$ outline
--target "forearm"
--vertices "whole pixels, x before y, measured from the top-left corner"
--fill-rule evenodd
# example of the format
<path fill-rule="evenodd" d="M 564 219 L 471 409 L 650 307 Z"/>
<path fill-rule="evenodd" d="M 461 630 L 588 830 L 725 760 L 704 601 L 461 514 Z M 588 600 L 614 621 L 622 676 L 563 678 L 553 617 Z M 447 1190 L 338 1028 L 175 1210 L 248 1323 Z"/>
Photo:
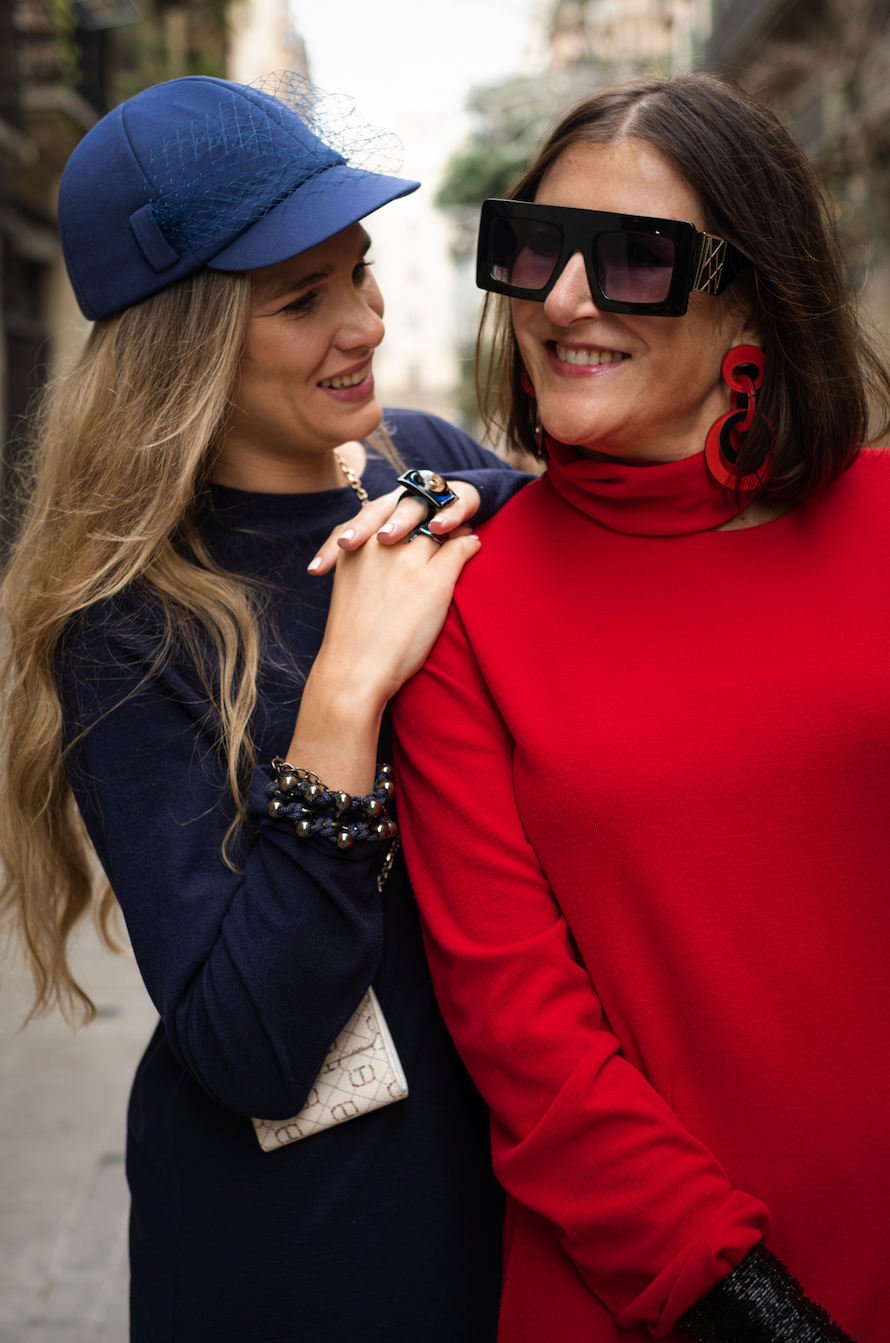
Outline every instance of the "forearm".
<path fill-rule="evenodd" d="M 288 748 L 289 763 L 317 774 L 330 788 L 364 796 L 374 784 L 377 740 L 383 712 L 391 696 L 420 669 L 443 623 L 463 564 L 479 549 L 479 539 L 465 534 L 442 545 L 420 536 L 414 543 L 385 547 L 372 540 L 355 552 L 339 551 L 333 590 L 322 645 L 306 681 L 295 730 Z"/>
<path fill-rule="evenodd" d="M 382 716 L 386 700 L 371 688 L 354 685 L 343 671 L 327 667 L 319 660 L 307 680 L 294 732 L 285 757 L 289 763 L 318 775 L 330 788 L 343 790 L 354 795 L 364 795 L 372 789 L 376 773 L 377 746 Z"/>
<path fill-rule="evenodd" d="M 162 958 L 147 944 L 145 902 L 140 902 L 133 941 L 147 980 L 158 995 L 170 1043 L 183 1066 L 222 1104 L 240 1113 L 281 1118 L 300 1110 L 329 1046 L 375 977 L 382 944 L 382 911 L 376 884 L 378 846 L 363 843 L 342 854 L 330 841 L 298 840 L 291 823 L 263 818 L 242 875 L 224 907 L 225 894 L 207 914 L 203 929 L 190 929 L 181 964 L 171 973 L 169 954 Z M 184 905 L 187 892 L 173 894 L 178 906 Z"/>
<path fill-rule="evenodd" d="M 382 908 L 376 884 L 378 845 L 358 844 L 345 853 L 329 841 L 298 839 L 293 824 L 267 815 L 267 768 L 256 769 L 247 800 L 249 822 L 235 839 L 230 869 L 220 851 L 234 811 L 202 701 L 171 663 L 139 695 L 125 696 L 113 712 L 88 715 L 94 724 L 67 756 L 67 766 L 90 836 L 123 909 L 137 961 L 178 1062 L 220 1103 L 243 1114 L 289 1115 L 300 1108 L 328 1047 L 375 976 L 382 943 Z M 280 711 L 261 728 L 264 761 L 288 738 L 288 713 Z M 132 660 L 131 685 L 139 687 L 147 652 Z M 115 669 L 127 668 L 128 649 L 111 645 Z M 83 722 L 81 707 L 72 702 L 69 722 Z M 139 760 L 138 788 L 133 787 L 132 760 Z M 124 680 L 114 686 L 113 700 L 128 688 Z M 71 684 L 82 688 L 84 678 L 72 675 Z"/>

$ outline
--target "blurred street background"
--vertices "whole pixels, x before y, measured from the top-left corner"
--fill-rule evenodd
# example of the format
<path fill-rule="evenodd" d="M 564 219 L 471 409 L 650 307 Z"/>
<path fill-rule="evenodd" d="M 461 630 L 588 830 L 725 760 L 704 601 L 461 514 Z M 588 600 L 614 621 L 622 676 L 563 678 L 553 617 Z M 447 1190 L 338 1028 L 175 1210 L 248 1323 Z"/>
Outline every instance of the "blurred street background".
<path fill-rule="evenodd" d="M 75 144 L 108 109 L 152 83 L 189 73 L 217 75 L 248 83 L 276 70 L 299 70 L 326 91 L 351 95 L 365 120 L 398 133 L 406 149 L 403 175 L 421 179 L 423 190 L 372 217 L 373 256 L 387 308 L 387 336 L 374 368 L 384 404 L 419 406 L 478 432 L 471 355 L 480 303 L 473 282 L 475 232 L 480 200 L 502 194 L 554 117 L 589 91 L 637 74 L 672 74 L 704 69 L 733 76 L 786 120 L 825 180 L 845 247 L 850 292 L 887 343 L 890 324 L 890 0 L 438 0 L 339 0 L 335 7 L 310 0 L 0 0 L 0 546 L 8 543 L 15 524 L 9 489 L 22 448 L 23 416 L 45 382 L 75 357 L 87 331 L 64 273 L 56 223 L 58 179 Z M 54 1018 L 21 1029 L 29 989 L 21 966 L 7 955 L 0 984 L 0 1343 L 126 1343 L 124 1117 L 129 1081 L 156 1019 L 132 959 L 111 956 L 87 929 L 77 941 L 76 959 L 82 981 L 99 1007 L 98 1020 L 76 1035 Z"/>

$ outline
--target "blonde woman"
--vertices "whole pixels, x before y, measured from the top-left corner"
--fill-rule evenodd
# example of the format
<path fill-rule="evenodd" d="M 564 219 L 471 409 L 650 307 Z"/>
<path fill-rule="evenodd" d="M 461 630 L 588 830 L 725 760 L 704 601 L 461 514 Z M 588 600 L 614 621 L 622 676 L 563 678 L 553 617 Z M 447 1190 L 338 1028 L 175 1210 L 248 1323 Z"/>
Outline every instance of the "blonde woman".
<path fill-rule="evenodd" d="M 456 1057 L 433 1000 L 413 902 L 394 834 L 385 703 L 423 660 L 444 618 L 458 572 L 480 545 L 463 520 L 504 501 L 522 481 L 456 429 L 420 414 L 393 411 L 382 431 L 371 362 L 384 330 L 361 217 L 417 186 L 357 165 L 354 127 L 347 159 L 318 95 L 293 82 L 289 99 L 212 79 L 191 78 L 150 89 L 109 114 L 79 145 L 63 178 L 59 212 L 69 274 L 93 329 L 79 363 L 47 398 L 38 427 L 32 493 L 2 594 L 10 651 L 7 669 L 8 765 L 2 824 L 7 906 L 31 955 L 38 1009 L 93 1010 L 65 959 L 69 932 L 96 901 L 103 927 L 116 896 L 160 1021 L 138 1070 L 129 1111 L 128 1173 L 131 1189 L 131 1337 L 138 1343 L 258 1343 L 311 1338 L 448 1342 L 494 1338 L 499 1279 L 500 1200 L 488 1163 L 486 1114 Z M 266 1153 L 250 1119 L 293 1116 L 303 1107 L 332 1042 L 373 983 L 408 1081 L 408 1097 Z M 278 758 L 322 781 L 295 826 L 294 791 Z M 400 465 L 449 475 L 458 491 L 428 474 L 404 503 L 394 481 Z M 94 890 L 91 843 L 109 882 L 104 897 Z M 356 492 L 383 497 L 357 513 Z M 410 544 L 397 544 L 424 519 L 429 527 Z"/>

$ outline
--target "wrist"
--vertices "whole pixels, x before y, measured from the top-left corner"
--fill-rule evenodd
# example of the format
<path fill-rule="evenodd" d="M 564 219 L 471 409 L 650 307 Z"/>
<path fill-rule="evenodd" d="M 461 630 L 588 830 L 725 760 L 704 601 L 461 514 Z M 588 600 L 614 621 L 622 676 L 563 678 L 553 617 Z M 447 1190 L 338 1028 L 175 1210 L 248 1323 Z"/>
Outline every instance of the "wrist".
<path fill-rule="evenodd" d="M 314 667 L 304 689 L 293 737 L 284 756 L 294 767 L 312 771 L 332 788 L 362 796 L 372 788 L 376 772 L 378 741 L 385 698 L 368 691 L 362 692 L 317 674 Z"/>
<path fill-rule="evenodd" d="M 384 710 L 392 692 L 390 684 L 375 676 L 360 657 L 353 657 L 347 662 L 340 658 L 326 656 L 323 647 L 311 669 L 304 688 L 301 704 L 310 702 L 324 708 L 325 713 L 340 723 L 357 722 L 379 725 Z"/>
<path fill-rule="evenodd" d="M 268 816 L 274 820 L 286 819 L 293 822 L 298 839 L 306 839 L 315 836 L 335 841 L 340 849 L 350 848 L 358 841 L 380 842 L 397 836 L 397 825 L 387 810 L 394 793 L 391 765 L 381 765 L 372 790 L 366 795 L 356 797 L 342 790 L 331 790 L 318 776 L 274 758 L 270 771 L 271 777 L 265 788 Z"/>

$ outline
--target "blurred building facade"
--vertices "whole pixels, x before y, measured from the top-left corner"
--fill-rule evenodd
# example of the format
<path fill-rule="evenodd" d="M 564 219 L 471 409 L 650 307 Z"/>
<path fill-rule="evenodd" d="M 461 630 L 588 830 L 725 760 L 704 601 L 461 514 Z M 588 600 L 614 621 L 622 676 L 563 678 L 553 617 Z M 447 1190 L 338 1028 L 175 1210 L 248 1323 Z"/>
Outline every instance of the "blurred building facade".
<path fill-rule="evenodd" d="M 75 145 L 106 111 L 138 91 L 163 80 L 189 74 L 231 76 L 248 82 L 277 68 L 307 72 L 304 46 L 291 22 L 286 0 L 35 0 L 0 0 L 0 433 L 3 445 L 0 486 L 3 491 L 3 474 L 14 470 L 22 419 L 28 404 L 49 375 L 76 355 L 88 330 L 65 274 L 57 226 L 57 193 L 62 171 Z"/>
<path fill-rule="evenodd" d="M 229 30 L 226 77 L 246 85 L 274 71 L 289 70 L 309 78 L 308 61 L 305 44 L 295 25 L 289 0 L 232 0 L 228 13 Z"/>
<path fill-rule="evenodd" d="M 70 152 L 104 110 L 104 43 L 85 37 L 83 59 L 75 55 L 76 24 L 70 11 L 68 23 L 59 22 L 59 11 L 47 0 L 19 0 L 0 9 L 0 280 L 0 424 L 8 454 L 12 430 L 44 376 L 48 362 L 62 357 L 67 332 L 83 325 L 64 275 L 56 226 L 56 199 L 59 177 Z"/>
<path fill-rule="evenodd" d="M 835 212 L 848 263 L 851 290 L 860 296 L 863 310 L 890 344 L 890 80 L 890 0 L 715 0 L 714 26 L 703 57 L 707 69 L 730 74 L 787 121 L 833 195 Z"/>
<path fill-rule="evenodd" d="M 551 10 L 549 40 L 550 47 L 549 68 L 554 71 L 586 64 L 608 68 L 617 79 L 627 78 L 653 67 L 665 74 L 686 72 L 693 67 L 710 29 L 712 0 L 555 0 Z"/>

